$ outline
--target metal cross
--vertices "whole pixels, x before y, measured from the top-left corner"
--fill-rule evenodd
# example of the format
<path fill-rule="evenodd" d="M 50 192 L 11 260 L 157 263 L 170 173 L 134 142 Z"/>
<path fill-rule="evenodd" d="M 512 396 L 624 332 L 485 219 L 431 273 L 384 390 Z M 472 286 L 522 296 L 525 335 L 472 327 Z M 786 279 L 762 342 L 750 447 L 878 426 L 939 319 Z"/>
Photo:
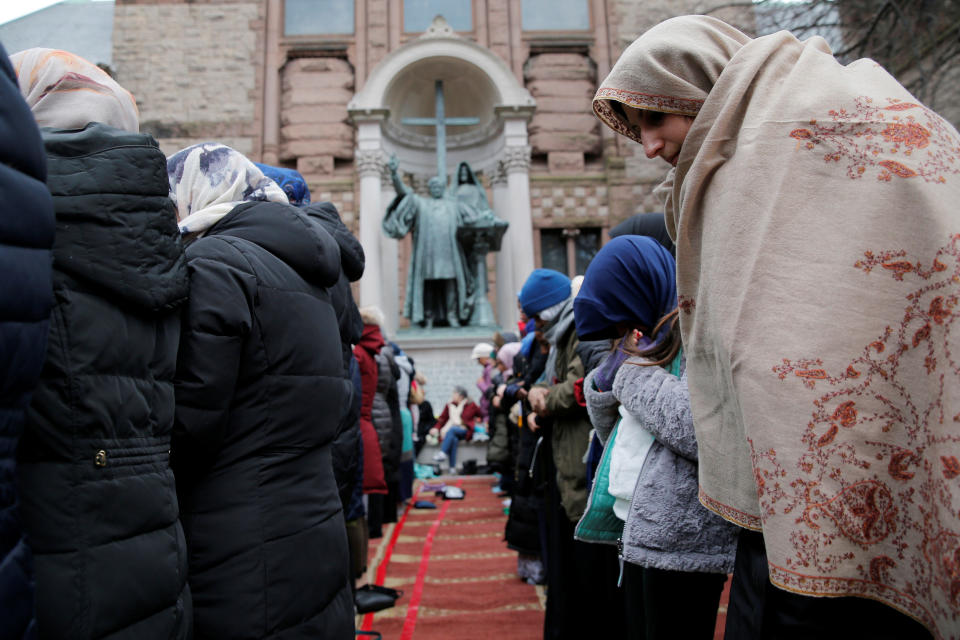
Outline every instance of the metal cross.
<path fill-rule="evenodd" d="M 435 126 L 437 143 L 437 174 L 446 186 L 447 181 L 446 168 L 446 126 L 453 126 L 474 125 L 479 123 L 479 118 L 471 117 L 462 117 L 446 118 L 444 108 L 443 80 L 437 80 L 435 85 L 436 105 L 435 110 L 436 116 L 432 118 L 404 118 L 400 121 L 405 125 L 428 126 Z"/>

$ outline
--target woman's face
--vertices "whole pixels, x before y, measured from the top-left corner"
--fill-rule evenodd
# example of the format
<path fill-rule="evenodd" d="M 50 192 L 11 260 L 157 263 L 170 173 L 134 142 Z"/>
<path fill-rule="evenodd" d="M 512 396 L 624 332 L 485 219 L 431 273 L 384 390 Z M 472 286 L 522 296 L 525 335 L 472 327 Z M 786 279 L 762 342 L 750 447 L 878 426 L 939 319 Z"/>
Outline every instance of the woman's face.
<path fill-rule="evenodd" d="M 648 158 L 660 157 L 673 166 L 676 166 L 682 145 L 694 119 L 693 117 L 638 109 L 623 104 L 624 110 L 628 124 L 640 138 L 645 153 Z"/>

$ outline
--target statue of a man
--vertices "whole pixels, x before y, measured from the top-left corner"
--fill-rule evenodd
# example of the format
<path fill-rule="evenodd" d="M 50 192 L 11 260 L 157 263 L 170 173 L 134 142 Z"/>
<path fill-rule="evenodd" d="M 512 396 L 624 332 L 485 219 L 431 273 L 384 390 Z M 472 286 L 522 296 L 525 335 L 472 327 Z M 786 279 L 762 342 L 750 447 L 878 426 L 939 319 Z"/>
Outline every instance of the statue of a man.
<path fill-rule="evenodd" d="M 431 198 L 425 198 L 416 194 L 404 183 L 397 173 L 398 163 L 396 156 L 392 156 L 388 163 L 397 196 L 390 205 L 382 222 L 382 228 L 388 236 L 399 239 L 411 232 L 413 236 L 412 251 L 408 272 L 406 297 L 403 313 L 411 322 L 430 328 L 436 320 L 445 320 L 449 326 L 457 327 L 468 322 L 471 314 L 475 285 L 462 248 L 457 240 L 457 228 L 471 223 L 478 213 L 468 205 L 445 195 L 445 184 L 441 178 L 433 177 L 427 182 Z"/>

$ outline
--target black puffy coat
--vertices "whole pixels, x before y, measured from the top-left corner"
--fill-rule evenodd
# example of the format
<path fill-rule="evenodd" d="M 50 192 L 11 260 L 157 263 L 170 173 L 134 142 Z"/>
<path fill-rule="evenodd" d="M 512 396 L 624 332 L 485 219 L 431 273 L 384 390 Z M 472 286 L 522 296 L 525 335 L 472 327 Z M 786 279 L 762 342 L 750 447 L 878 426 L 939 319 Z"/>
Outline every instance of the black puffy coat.
<path fill-rule="evenodd" d="M 0 638 L 21 639 L 34 624 L 33 576 L 31 556 L 22 531 L 16 487 L 16 449 L 23 431 L 25 414 L 33 390 L 39 380 L 43 363 L 52 301 L 52 250 L 54 233 L 53 205 L 46 184 L 46 160 L 39 132 L 29 109 L 21 97 L 13 71 L 4 49 L 0 46 L 0 157 L 0 260 L 0 340 L 0 613 Z"/>
<path fill-rule="evenodd" d="M 42 638 L 95 638 L 164 639 L 189 637 L 191 622 L 190 599 L 186 587 L 186 554 L 169 454 L 174 412 L 174 377 L 183 305 L 188 293 L 187 273 L 174 208 L 169 198 L 165 158 L 151 137 L 92 123 L 81 131 L 42 131 L 48 159 L 48 184 L 54 200 L 57 227 L 54 249 L 54 305 L 42 381 L 34 395 L 18 457 L 24 524 L 35 556 L 38 630 Z"/>
<path fill-rule="evenodd" d="M 362 448 L 360 424 L 360 392 L 354 388 L 351 371 L 351 360 L 357 367 L 351 347 L 360 341 L 363 329 L 363 322 L 350 288 L 350 283 L 359 280 L 363 274 L 365 263 L 365 255 L 361 244 L 343 223 L 334 205 L 329 202 L 317 202 L 301 209 L 336 239 L 340 251 L 341 271 L 338 280 L 329 291 L 338 322 L 344 366 L 345 391 L 352 400 L 344 403 L 332 449 L 333 468 L 340 497 L 346 513 L 354 492 Z"/>
<path fill-rule="evenodd" d="M 335 313 L 326 289 L 336 282 L 340 269 L 339 251 L 333 238 L 294 206 L 279 203 L 257 202 L 240 204 L 187 248 L 191 293 L 177 369 L 177 411 L 173 454 L 189 551 L 196 637 L 238 640 L 249 638 L 353 638 L 354 625 L 346 533 L 329 452 L 344 398 L 341 349 Z"/>
<path fill-rule="evenodd" d="M 403 438 L 397 382 L 400 376 L 400 369 L 396 362 L 392 348 L 385 344 L 375 358 L 378 369 L 378 380 L 372 408 L 372 421 L 377 433 L 381 449 L 385 481 L 389 484 L 398 482 Z"/>

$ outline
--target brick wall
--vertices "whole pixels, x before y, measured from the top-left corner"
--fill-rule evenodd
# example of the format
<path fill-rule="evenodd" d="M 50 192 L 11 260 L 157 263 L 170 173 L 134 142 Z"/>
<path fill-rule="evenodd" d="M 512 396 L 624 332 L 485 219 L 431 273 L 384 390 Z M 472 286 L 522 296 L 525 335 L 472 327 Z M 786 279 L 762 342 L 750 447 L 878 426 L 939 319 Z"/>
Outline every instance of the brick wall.
<path fill-rule="evenodd" d="M 262 47 L 258 50 L 257 23 L 262 19 L 260 2 L 247 2 L 196 4 L 132 4 L 120 2 L 114 8 L 114 68 L 118 82 L 133 93 L 140 109 L 141 129 L 158 138 L 164 151 L 168 153 L 193 143 L 208 140 L 222 141 L 249 155 L 254 149 L 258 138 L 255 116 L 259 70 L 262 66 Z"/>

